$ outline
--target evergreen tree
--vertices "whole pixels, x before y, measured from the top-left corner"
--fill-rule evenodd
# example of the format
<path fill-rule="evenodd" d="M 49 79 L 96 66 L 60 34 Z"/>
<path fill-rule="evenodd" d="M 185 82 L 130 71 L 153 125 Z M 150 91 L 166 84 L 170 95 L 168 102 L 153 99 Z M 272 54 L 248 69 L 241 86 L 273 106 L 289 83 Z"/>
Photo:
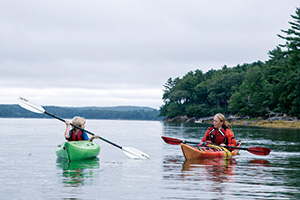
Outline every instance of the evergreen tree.
<path fill-rule="evenodd" d="M 169 78 L 167 82 L 164 86 L 165 87 L 163 96 L 164 104 L 160 109 L 160 116 L 174 117 L 180 115 L 186 115 L 192 117 L 201 117 L 215 114 L 217 112 L 245 115 L 253 117 L 265 116 L 269 110 L 294 116 L 300 116 L 300 9 L 296 7 L 296 15 L 291 15 L 294 21 L 288 23 L 292 26 L 287 30 L 281 30 L 284 35 L 277 35 L 286 42 L 278 46 L 269 53 L 270 59 L 265 63 L 258 61 L 251 64 L 243 64 L 229 69 L 225 64 L 221 70 L 211 70 L 204 74 L 199 69 L 194 72 L 189 72 L 181 78 Z"/>
<path fill-rule="evenodd" d="M 272 100 L 272 105 L 277 104 L 276 110 L 287 114 L 299 116 L 300 114 L 300 61 L 300 8 L 296 8 L 296 15 L 291 15 L 295 22 L 288 22 L 292 26 L 287 30 L 280 30 L 286 35 L 277 35 L 281 38 L 285 40 L 285 44 L 280 44 L 274 51 L 270 52 L 269 69 L 269 81 L 273 84 L 274 92 Z"/>

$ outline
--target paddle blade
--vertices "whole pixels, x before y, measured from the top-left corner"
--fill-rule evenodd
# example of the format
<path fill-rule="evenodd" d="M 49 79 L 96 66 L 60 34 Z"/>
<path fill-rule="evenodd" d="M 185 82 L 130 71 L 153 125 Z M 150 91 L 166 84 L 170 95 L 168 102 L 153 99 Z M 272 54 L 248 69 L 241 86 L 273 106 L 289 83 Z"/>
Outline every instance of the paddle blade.
<path fill-rule="evenodd" d="M 254 154 L 256 155 L 260 155 L 265 156 L 269 154 L 271 150 L 269 148 L 263 147 L 249 147 L 248 150 L 249 152 Z"/>
<path fill-rule="evenodd" d="M 45 111 L 42 106 L 34 102 L 24 98 L 20 97 L 18 99 L 18 104 L 25 109 L 26 109 L 32 112 L 39 113 L 40 113 L 40 114 L 45 112 Z"/>
<path fill-rule="evenodd" d="M 175 138 L 173 138 L 162 136 L 162 138 L 167 144 L 176 145 L 180 145 L 182 142 L 183 141 Z"/>
<path fill-rule="evenodd" d="M 133 159 L 150 159 L 150 156 L 143 152 L 137 149 L 130 147 L 122 147 L 123 152 L 129 157 Z"/>

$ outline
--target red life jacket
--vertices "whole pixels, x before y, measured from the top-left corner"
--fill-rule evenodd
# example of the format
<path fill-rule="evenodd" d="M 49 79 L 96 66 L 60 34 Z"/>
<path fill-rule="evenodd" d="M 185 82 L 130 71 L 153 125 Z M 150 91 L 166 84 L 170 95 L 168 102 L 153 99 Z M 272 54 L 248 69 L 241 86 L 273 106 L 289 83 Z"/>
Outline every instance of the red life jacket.
<path fill-rule="evenodd" d="M 215 127 L 210 127 L 208 130 L 210 131 L 208 137 L 206 138 L 207 140 L 212 142 L 214 144 L 219 145 L 223 143 L 226 143 L 224 144 L 228 145 L 228 139 L 225 134 L 226 130 L 226 127 L 218 130 L 218 129 L 213 128 Z"/>
<path fill-rule="evenodd" d="M 66 140 L 71 141 L 79 141 L 84 140 L 84 136 L 82 131 L 80 131 L 76 134 L 74 130 L 70 130 L 69 135 L 70 133 L 70 137 Z"/>

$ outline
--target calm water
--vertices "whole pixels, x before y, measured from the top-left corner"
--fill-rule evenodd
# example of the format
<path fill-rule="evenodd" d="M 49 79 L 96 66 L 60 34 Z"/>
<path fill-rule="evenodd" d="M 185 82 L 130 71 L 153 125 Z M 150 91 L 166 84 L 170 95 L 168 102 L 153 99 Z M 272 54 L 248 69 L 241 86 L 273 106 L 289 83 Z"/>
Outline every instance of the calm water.
<path fill-rule="evenodd" d="M 86 129 L 122 146 L 133 147 L 149 154 L 152 160 L 133 160 L 129 158 L 119 149 L 100 140 L 94 141 L 102 147 L 99 158 L 92 161 L 68 163 L 57 160 L 55 153 L 56 146 L 64 141 L 63 132 L 66 125 L 55 119 L 1 119 L 0 162 L 1 169 L 0 178 L 0 199 L 139 199 L 292 199 L 300 199 L 300 130 L 254 128 L 233 126 L 233 130 L 237 139 L 242 140 L 244 147 L 257 146 L 264 146 L 273 149 L 269 156 L 258 156 L 242 150 L 233 160 L 219 160 L 185 161 L 179 146 L 165 144 L 160 137 L 163 135 L 176 138 L 197 141 L 202 137 L 207 127 L 203 124 L 180 124 L 149 121 L 87 120 Z"/>

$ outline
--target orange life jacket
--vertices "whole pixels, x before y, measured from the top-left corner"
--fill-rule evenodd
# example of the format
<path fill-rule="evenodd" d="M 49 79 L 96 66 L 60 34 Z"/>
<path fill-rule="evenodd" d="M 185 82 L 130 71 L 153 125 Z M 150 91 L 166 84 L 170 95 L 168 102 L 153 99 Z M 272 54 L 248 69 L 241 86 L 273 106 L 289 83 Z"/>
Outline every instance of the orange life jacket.
<path fill-rule="evenodd" d="M 221 129 L 216 129 L 213 127 L 208 128 L 209 132 L 210 131 L 206 139 L 206 140 L 210 141 L 214 144 L 219 145 L 223 143 L 227 145 L 228 145 L 228 139 L 226 135 L 225 134 L 227 127 L 225 127 Z"/>

